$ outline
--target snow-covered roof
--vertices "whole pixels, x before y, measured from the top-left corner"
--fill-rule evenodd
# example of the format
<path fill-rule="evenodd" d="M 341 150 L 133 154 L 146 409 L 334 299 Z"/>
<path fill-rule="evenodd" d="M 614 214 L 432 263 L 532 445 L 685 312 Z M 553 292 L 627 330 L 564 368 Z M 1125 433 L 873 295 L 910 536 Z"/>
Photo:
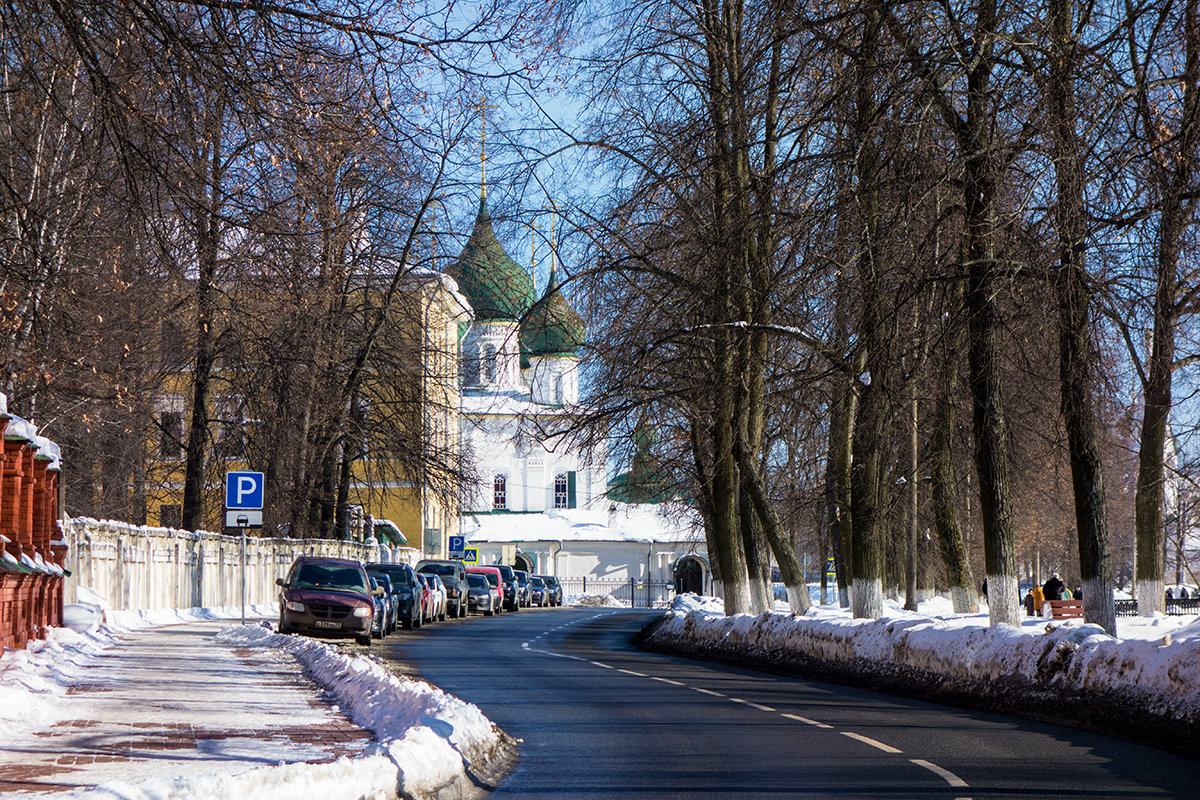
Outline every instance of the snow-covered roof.
<path fill-rule="evenodd" d="M 564 415 L 571 412 L 569 407 L 543 405 L 533 401 L 528 391 L 519 392 L 513 391 L 464 391 L 461 396 L 461 410 L 463 414 L 472 415 L 526 416 L 539 415 Z"/>
<path fill-rule="evenodd" d="M 462 532 L 471 543 L 552 541 L 573 542 L 633 542 L 678 544 L 703 541 L 698 515 L 685 507 L 667 504 L 651 505 L 635 505 L 612 503 L 599 508 L 587 509 L 556 509 L 539 513 L 483 514 L 463 515 Z"/>

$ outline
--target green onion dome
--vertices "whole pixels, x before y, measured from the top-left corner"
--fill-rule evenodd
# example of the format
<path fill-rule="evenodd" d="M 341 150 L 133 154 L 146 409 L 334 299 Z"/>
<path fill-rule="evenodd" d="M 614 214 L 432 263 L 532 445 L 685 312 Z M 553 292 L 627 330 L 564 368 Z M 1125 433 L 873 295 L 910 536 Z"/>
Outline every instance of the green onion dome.
<path fill-rule="evenodd" d="M 556 273 L 552 268 L 545 293 L 533 306 L 520 327 L 520 341 L 523 361 L 534 356 L 573 356 L 586 339 L 586 328 L 581 317 L 569 304 L 559 288 Z"/>
<path fill-rule="evenodd" d="M 472 234 L 458 259 L 446 269 L 447 274 L 456 280 L 459 289 L 470 303 L 478 321 L 506 320 L 517 321 L 534 305 L 536 296 L 531 276 L 510 258 L 495 236 L 485 198 L 481 197 L 478 214 Z"/>

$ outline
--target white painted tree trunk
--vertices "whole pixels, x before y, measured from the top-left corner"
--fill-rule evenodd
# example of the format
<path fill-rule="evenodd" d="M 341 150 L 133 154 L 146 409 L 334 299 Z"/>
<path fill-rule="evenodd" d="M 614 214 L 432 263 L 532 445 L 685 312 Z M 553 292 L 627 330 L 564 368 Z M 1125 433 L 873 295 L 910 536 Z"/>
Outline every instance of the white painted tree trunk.
<path fill-rule="evenodd" d="M 989 619 L 990 625 L 1006 624 L 1020 627 L 1024 612 L 1023 605 L 1020 601 L 1017 578 L 1013 576 L 995 575 L 987 575 L 988 589 Z"/>
<path fill-rule="evenodd" d="M 877 619 L 883 615 L 883 593 L 882 582 L 879 578 L 871 579 L 864 579 L 856 578 L 853 582 L 853 590 L 851 594 L 851 602 L 852 616 L 856 618 L 864 618 Z"/>

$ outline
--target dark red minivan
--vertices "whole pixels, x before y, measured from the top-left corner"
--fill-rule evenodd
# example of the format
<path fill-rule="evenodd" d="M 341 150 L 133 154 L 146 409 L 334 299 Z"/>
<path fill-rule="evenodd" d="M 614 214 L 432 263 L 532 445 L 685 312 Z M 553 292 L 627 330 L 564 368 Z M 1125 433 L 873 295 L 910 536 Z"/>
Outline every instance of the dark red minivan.
<path fill-rule="evenodd" d="M 294 561 L 286 578 L 277 579 L 276 584 L 281 587 L 279 633 L 301 633 L 317 637 L 340 638 L 354 637 L 360 645 L 371 644 L 375 600 L 363 565 L 354 560 L 317 556 L 301 556 Z"/>

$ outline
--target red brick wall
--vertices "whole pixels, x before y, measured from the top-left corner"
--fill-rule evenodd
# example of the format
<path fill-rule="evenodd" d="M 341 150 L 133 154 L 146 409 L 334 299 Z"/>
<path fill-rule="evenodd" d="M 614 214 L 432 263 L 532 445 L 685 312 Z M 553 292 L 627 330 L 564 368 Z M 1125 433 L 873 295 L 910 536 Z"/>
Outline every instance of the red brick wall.
<path fill-rule="evenodd" d="M 2 463 L 0 470 L 0 532 L 10 540 L 2 549 L 20 561 L 25 556 L 62 567 L 65 562 L 66 548 L 50 544 L 60 538 L 57 531 L 58 473 L 48 469 L 51 463 L 46 457 L 34 458 L 38 446 L 22 439 L 4 437 Z M 20 649 L 31 639 L 45 638 L 50 626 L 62 626 L 64 576 L 23 568 L 19 569 L 0 569 L 0 647 Z M 7 424 L 0 420 L 0 431 Z"/>

